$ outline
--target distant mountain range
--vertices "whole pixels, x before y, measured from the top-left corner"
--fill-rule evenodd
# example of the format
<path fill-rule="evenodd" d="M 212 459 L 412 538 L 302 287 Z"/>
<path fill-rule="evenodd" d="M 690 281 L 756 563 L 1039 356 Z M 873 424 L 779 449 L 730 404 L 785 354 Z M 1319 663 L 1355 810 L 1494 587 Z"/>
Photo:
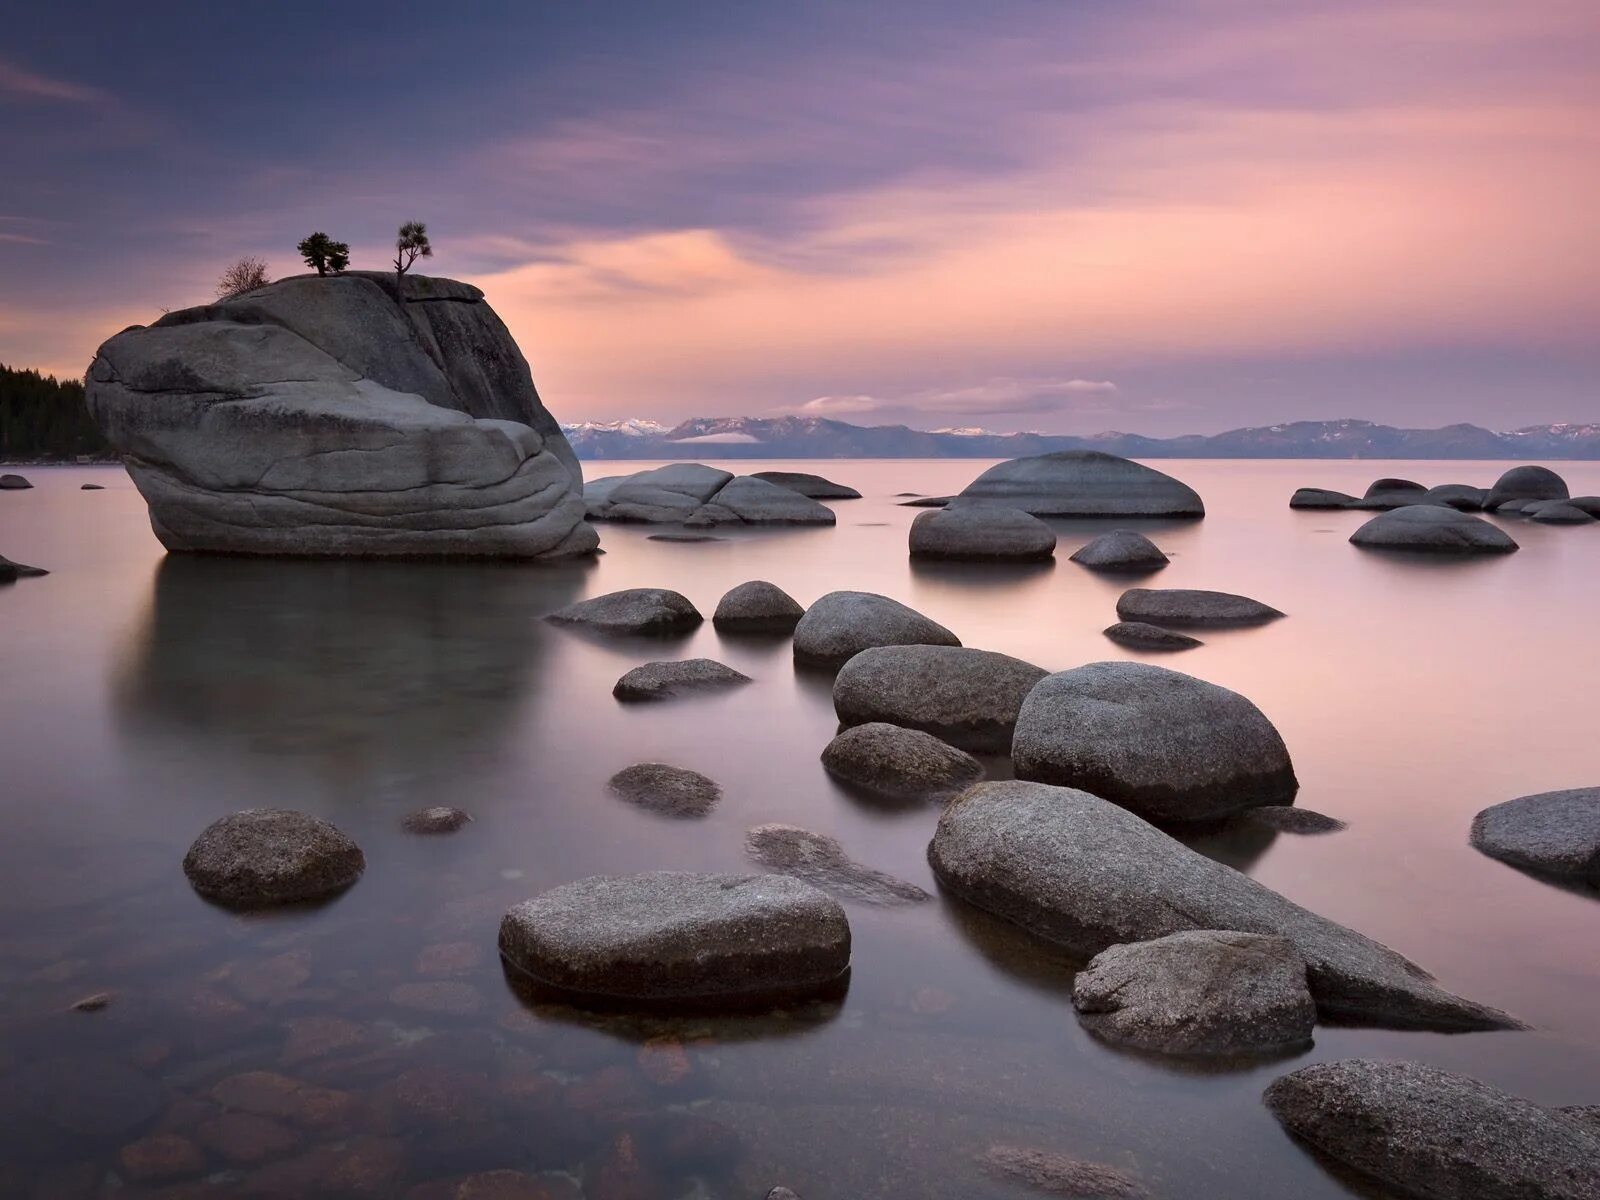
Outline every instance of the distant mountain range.
<path fill-rule="evenodd" d="M 1600 424 L 1554 424 L 1498 432 L 1465 423 L 1430 430 L 1397 428 L 1360 420 L 1307 421 L 1234 430 L 1218 434 L 1154 438 L 1117 432 L 1075 436 L 1022 433 L 1004 434 L 971 428 L 924 431 L 902 426 L 859 426 L 836 420 L 791 416 L 774 418 L 693 418 L 673 427 L 642 419 L 562 424 L 580 459 L 812 458 L 1010 458 L 1069 449 L 1095 449 L 1133 458 L 1478 459 L 1550 460 L 1600 459 Z"/>

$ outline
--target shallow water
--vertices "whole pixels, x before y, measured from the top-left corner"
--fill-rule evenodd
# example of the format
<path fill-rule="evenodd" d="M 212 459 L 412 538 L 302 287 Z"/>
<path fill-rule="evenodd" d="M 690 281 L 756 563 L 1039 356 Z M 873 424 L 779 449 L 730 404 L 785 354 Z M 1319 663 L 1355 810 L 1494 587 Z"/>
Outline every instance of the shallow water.
<path fill-rule="evenodd" d="M 1359 552 L 1344 540 L 1367 514 L 1289 511 L 1288 494 L 1305 483 L 1359 492 L 1378 475 L 1489 484 L 1508 463 L 1161 462 L 1207 499 L 1204 522 L 1141 524 L 1174 560 L 1151 583 L 1249 593 L 1290 615 L 1261 629 L 1201 633 L 1203 648 L 1156 660 L 1250 695 L 1284 733 L 1303 786 L 1297 803 L 1350 821 L 1348 831 L 1322 837 L 1213 835 L 1195 843 L 1314 910 L 1373 935 L 1431 969 L 1449 989 L 1514 1012 L 1535 1031 L 1454 1036 L 1321 1026 L 1308 1054 L 1243 1070 L 1202 1072 L 1106 1049 L 1080 1030 L 1068 999 L 1073 961 L 938 893 L 924 856 L 937 810 L 868 804 L 831 783 L 817 759 L 835 728 L 826 677 L 795 673 L 787 641 L 727 639 L 707 625 L 675 641 L 592 638 L 539 620 L 572 599 L 636 585 L 678 588 L 708 614 L 728 586 L 765 577 L 806 603 L 836 587 L 881 591 L 925 611 L 964 639 L 1057 669 L 1137 655 L 1102 638 L 1125 580 L 1095 576 L 1065 559 L 1106 522 L 1059 522 L 1059 562 L 1041 569 L 912 565 L 898 493 L 958 491 L 986 462 L 738 463 L 736 470 L 808 467 L 860 489 L 833 529 L 743 533 L 705 544 L 649 541 L 647 528 L 606 526 L 598 563 L 552 567 L 164 558 L 129 481 L 115 468 L 27 468 L 35 490 L 0 494 L 0 553 L 53 570 L 0 592 L 0 1195 L 116 1184 L 119 1147 L 157 1129 L 221 1146 L 213 1087 L 245 1071 L 272 1071 L 350 1094 L 333 1116 L 287 1101 L 276 1143 L 262 1126 L 205 1159 L 217 1195 L 314 1195 L 304 1180 L 378 1182 L 373 1196 L 496 1166 L 546 1173 L 554 1195 L 750 1197 L 783 1182 L 808 1199 L 1025 1195 L 978 1172 L 972 1157 L 994 1142 L 1057 1150 L 1133 1172 L 1159 1197 L 1356 1195 L 1284 1136 L 1259 1103 L 1262 1087 L 1295 1064 L 1354 1055 L 1416 1058 L 1466 1072 L 1546 1103 L 1600 1102 L 1599 900 L 1533 879 L 1475 853 L 1465 839 L 1473 812 L 1519 794 L 1600 783 L 1594 740 L 1593 598 L 1600 593 L 1600 530 L 1502 522 L 1523 545 L 1518 555 L 1451 564 Z M 522 897 L 582 875 L 659 868 L 744 870 L 743 831 L 776 820 L 837 836 L 854 857 L 935 892 L 929 903 L 889 909 L 850 904 L 855 964 L 844 1001 L 740 1020 L 594 1018 L 518 998 L 493 954 L 498 914 Z M 193 835 L 223 812 L 267 804 L 327 816 L 364 845 L 369 869 L 356 888 L 321 907 L 246 918 L 207 905 L 190 890 L 178 865 Z M 757 683 L 707 698 L 625 707 L 610 696 L 614 679 L 639 661 L 697 655 L 721 658 Z M 604 790 L 612 772 L 656 759 L 718 779 L 725 797 L 706 819 L 674 821 L 631 808 Z M 449 838 L 401 833 L 402 814 L 435 803 L 461 806 L 477 820 Z M 1573 492 L 1600 493 L 1600 464 L 1564 464 Z M 74 1000 L 114 992 L 104 1011 L 69 1012 Z M 656 464 L 586 464 L 595 478 Z"/>

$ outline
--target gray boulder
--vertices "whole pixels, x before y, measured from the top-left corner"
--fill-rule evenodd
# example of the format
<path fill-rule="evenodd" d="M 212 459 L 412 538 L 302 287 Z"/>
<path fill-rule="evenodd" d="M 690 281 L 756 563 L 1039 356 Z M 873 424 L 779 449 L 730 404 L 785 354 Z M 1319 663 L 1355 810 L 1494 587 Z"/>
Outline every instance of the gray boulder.
<path fill-rule="evenodd" d="M 713 780 L 694 771 L 661 763 L 641 763 L 626 768 L 611 776 L 607 785 L 612 794 L 633 805 L 661 815 L 679 818 L 697 818 L 707 815 L 721 798 L 721 789 Z"/>
<path fill-rule="evenodd" d="M 1569 496 L 1569 489 L 1562 477 L 1550 469 L 1540 466 L 1526 465 L 1513 468 L 1503 473 L 1490 490 L 1483 506 L 1486 511 L 1495 511 L 1508 500 L 1566 500 Z"/>
<path fill-rule="evenodd" d="M 728 1000 L 815 992 L 837 981 L 849 965 L 850 929 L 840 903 L 817 888 L 789 876 L 656 872 L 620 877 L 594 877 L 558 887 L 510 909 L 500 924 L 499 951 L 511 965 L 547 984 L 571 993 L 636 1000 Z"/>
<path fill-rule="evenodd" d="M 407 832 L 432 835 L 456 832 L 473 821 L 472 817 L 462 810 L 448 806 L 434 806 L 412 812 L 403 818 L 402 826 Z"/>
<path fill-rule="evenodd" d="M 751 476 L 741 476 L 728 481 L 708 502 L 685 521 L 686 525 L 713 525 L 734 522 L 764 525 L 834 525 L 837 519 L 831 509 L 794 491 Z"/>
<path fill-rule="evenodd" d="M 1114 642 L 1135 649 L 1155 651 L 1174 651 L 1194 648 L 1203 644 L 1199 639 L 1144 622 L 1132 621 L 1120 621 L 1106 628 L 1102 633 Z"/>
<path fill-rule="evenodd" d="M 22 475 L 13 473 L 0 474 L 0 490 L 27 490 L 33 487 L 30 481 Z"/>
<path fill-rule="evenodd" d="M 1281 936 L 1292 942 L 1306 963 L 1310 988 L 1320 1014 L 1397 1027 L 1454 1030 L 1516 1027 L 1509 1016 L 1445 992 L 1421 969 L 1389 948 L 1302 908 L 1250 878 L 1187 847 L 1125 809 L 1082 791 L 1019 781 L 979 783 L 944 809 L 928 854 L 940 882 L 956 896 L 1083 956 L 1090 956 L 1118 943 L 1148 940 L 1188 929 L 1218 929 Z"/>
<path fill-rule="evenodd" d="M 1578 506 L 1565 501 L 1546 501 L 1525 506 L 1522 511 L 1536 523 L 1564 525 L 1578 525 L 1594 523 L 1597 518 Z"/>
<path fill-rule="evenodd" d="M 1011 749 L 1016 778 L 1081 788 L 1158 822 L 1209 821 L 1253 806 L 1286 803 L 1299 787 L 1282 737 L 1254 704 L 1238 693 L 1175 671 L 1139 662 L 1100 662 L 1048 676 L 1034 687 L 1020 708 Z"/>
<path fill-rule="evenodd" d="M 1201 628 L 1223 628 L 1261 624 L 1285 616 L 1283 612 L 1251 598 L 1229 593 L 1196 589 L 1155 589 L 1135 588 L 1124 592 L 1117 602 L 1117 614 L 1123 621 L 1136 621 L 1168 627 Z"/>
<path fill-rule="evenodd" d="M 695 528 L 723 524 L 833 524 L 836 519 L 831 510 L 798 492 L 753 476 L 740 476 L 699 463 L 676 463 L 630 475 L 596 480 L 584 487 L 587 515 L 594 520 L 643 523 L 681 523 Z"/>
<path fill-rule="evenodd" d="M 1072 998 L 1085 1026 L 1103 1040 L 1173 1055 L 1218 1056 L 1283 1053 L 1310 1045 L 1317 1011 L 1306 981 L 1306 965 L 1293 943 L 1283 937 L 1231 931 L 1186 930 L 1147 941 L 1114 945 L 1096 955 L 1074 979 Z"/>
<path fill-rule="evenodd" d="M 1351 1059 L 1308 1066 L 1276 1079 L 1264 1092 L 1265 1104 L 1288 1131 L 1323 1155 L 1402 1195 L 1427 1200 L 1600 1200 L 1600 1136 L 1580 1120 L 1511 1095 L 1473 1079 L 1419 1063 Z"/>
<path fill-rule="evenodd" d="M 1057 540 L 1054 531 L 1038 518 L 1020 510 L 988 505 L 959 504 L 920 514 L 912 522 L 908 538 L 910 555 L 914 558 L 967 561 L 1043 561 L 1052 558 Z"/>
<path fill-rule="evenodd" d="M 750 677 L 717 661 L 705 658 L 652 662 L 630 669 L 614 685 L 613 694 L 618 700 L 632 701 L 661 699 L 690 692 L 716 690 L 751 682 Z"/>
<path fill-rule="evenodd" d="M 837 839 L 787 824 L 766 824 L 748 830 L 745 843 L 747 852 L 754 861 L 773 871 L 800 879 L 842 899 L 882 905 L 895 905 L 921 902 L 930 898 L 928 893 L 918 886 L 852 860 Z"/>
<path fill-rule="evenodd" d="M 1600 518 L 1600 496 L 1580 496 L 1572 498 L 1566 502 L 1591 516 Z"/>
<path fill-rule="evenodd" d="M 196 891 L 210 899 L 235 908 L 255 908 L 323 898 L 349 888 L 360 876 L 366 867 L 363 852 L 347 835 L 326 821 L 296 811 L 275 809 L 250 809 L 229 814 L 207 827 L 193 842 L 183 860 L 183 870 Z"/>
<path fill-rule="evenodd" d="M 547 619 L 553 623 L 580 626 L 604 632 L 656 635 L 680 632 L 696 627 L 704 620 L 694 605 L 678 592 L 665 589 L 638 588 L 608 593 L 572 604 L 548 615 Z"/>
<path fill-rule="evenodd" d="M 754 633 L 791 633 L 806 610 L 787 593 L 768 581 L 754 580 L 735 586 L 721 598 L 713 614 L 713 624 L 719 631 Z"/>
<path fill-rule="evenodd" d="M 1471 844 L 1487 855 L 1535 873 L 1600 887 L 1600 788 L 1578 788 L 1524 796 L 1485 809 L 1475 816 L 1470 833 Z"/>
<path fill-rule="evenodd" d="M 775 471 L 752 472 L 752 477 L 798 493 L 803 496 L 819 500 L 839 500 L 861 498 L 861 493 L 855 489 L 835 482 L 818 475 L 801 472 Z"/>
<path fill-rule="evenodd" d="M 1168 565 L 1170 559 L 1144 535 L 1128 530 L 1114 530 L 1097 537 L 1074 553 L 1070 560 L 1086 567 L 1112 571 L 1149 571 Z"/>
<path fill-rule="evenodd" d="M 1003 753 L 1009 747 L 1018 712 L 1028 694 L 1048 673 L 1035 665 L 995 652 L 953 646 L 899 645 L 865 649 L 848 660 L 840 670 L 833 688 L 834 707 L 843 726 L 880 722 L 921 730 L 965 749 Z"/>
<path fill-rule="evenodd" d="M 1291 497 L 1290 504 L 1291 509 L 1323 510 L 1328 509 L 1344 509 L 1359 503 L 1356 497 L 1335 490 L 1312 487 L 1303 487 L 1296 490 Z"/>
<path fill-rule="evenodd" d="M 1496 554 L 1513 552 L 1519 548 L 1517 543 L 1502 530 L 1479 517 L 1447 507 L 1414 505 L 1395 509 L 1368 520 L 1348 538 L 1352 544 L 1366 548 L 1446 554 Z"/>
<path fill-rule="evenodd" d="M 1463 484 L 1445 484 L 1432 487 L 1427 490 L 1424 497 L 1427 501 L 1444 504 L 1462 511 L 1477 511 L 1482 509 L 1488 494 L 1487 490 Z"/>
<path fill-rule="evenodd" d="M 1422 503 L 1428 490 L 1420 483 L 1407 479 L 1390 477 L 1375 480 L 1353 507 L 1368 509 L 1387 509 Z"/>
<path fill-rule="evenodd" d="M 872 647 L 895 645 L 931 645 L 960 646 L 959 639 L 949 630 L 898 601 L 872 592 L 836 591 L 825 595 L 812 604 L 794 628 L 794 656 L 798 662 L 838 667 L 859 652 Z"/>
<path fill-rule="evenodd" d="M 449 280 L 409 276 L 403 302 L 387 273 L 351 272 L 333 277 L 299 276 L 214 304 L 169 313 L 149 327 L 133 326 L 102 344 L 87 374 L 87 405 L 148 503 L 155 535 L 171 550 L 304 555 L 433 555 L 558 558 L 591 553 L 599 540 L 583 518 L 580 468 L 557 424 L 539 401 L 525 359 L 478 289 Z"/>
<path fill-rule="evenodd" d="M 936 799 L 951 796 L 983 777 L 983 767 L 973 756 L 946 743 L 928 733 L 883 722 L 872 722 L 848 728 L 837 735 L 822 752 L 822 763 L 831 774 L 852 785 L 895 799 Z"/>
<path fill-rule="evenodd" d="M 1204 504 L 1193 489 L 1162 472 L 1115 455 L 1093 450 L 1070 450 L 1012 460 L 991 467 L 960 493 L 960 500 L 1014 507 L 1035 515 L 1088 516 L 1204 516 Z"/>

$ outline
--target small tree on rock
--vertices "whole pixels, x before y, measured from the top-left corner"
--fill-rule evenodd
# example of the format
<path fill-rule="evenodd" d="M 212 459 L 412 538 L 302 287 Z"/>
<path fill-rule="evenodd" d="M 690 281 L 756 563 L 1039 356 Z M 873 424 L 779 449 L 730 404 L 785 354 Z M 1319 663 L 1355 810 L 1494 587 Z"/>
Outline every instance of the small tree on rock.
<path fill-rule="evenodd" d="M 314 233 L 298 244 L 297 249 L 308 266 L 314 268 L 320 276 L 325 276 L 330 271 L 337 273 L 346 270 L 349 265 L 349 247 L 347 243 L 335 241 L 321 231 Z"/>
<path fill-rule="evenodd" d="M 403 275 L 419 257 L 431 257 L 433 252 L 426 232 L 425 223 L 411 220 L 402 225 L 398 231 L 394 264 L 397 275 L 397 289 L 403 298 L 404 290 Z"/>
<path fill-rule="evenodd" d="M 220 277 L 216 288 L 219 298 L 227 299 L 267 285 L 270 281 L 265 261 L 253 256 L 247 256 L 238 260 L 227 268 Z"/>

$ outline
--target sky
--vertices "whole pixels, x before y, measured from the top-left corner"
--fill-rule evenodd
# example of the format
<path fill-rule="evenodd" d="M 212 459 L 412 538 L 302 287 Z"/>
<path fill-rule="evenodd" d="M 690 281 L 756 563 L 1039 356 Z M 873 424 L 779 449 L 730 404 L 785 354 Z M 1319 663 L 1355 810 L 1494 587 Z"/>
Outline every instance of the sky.
<path fill-rule="evenodd" d="M 439 3 L 80 3 L 16 5 L 0 52 L 0 362 L 80 376 L 101 341 L 123 327 L 210 299 L 220 270 L 243 254 L 265 258 L 274 276 L 302 271 L 293 247 L 314 229 L 351 243 L 355 267 L 385 267 L 400 222 L 425 220 L 436 252 L 425 269 L 478 284 L 518 339 L 546 403 L 560 420 L 810 414 L 869 424 L 1170 435 L 1292 420 L 1355 417 L 1409 426 L 1600 421 L 1600 13 L 1595 0 L 1117 0 L 936 0 Z"/>

